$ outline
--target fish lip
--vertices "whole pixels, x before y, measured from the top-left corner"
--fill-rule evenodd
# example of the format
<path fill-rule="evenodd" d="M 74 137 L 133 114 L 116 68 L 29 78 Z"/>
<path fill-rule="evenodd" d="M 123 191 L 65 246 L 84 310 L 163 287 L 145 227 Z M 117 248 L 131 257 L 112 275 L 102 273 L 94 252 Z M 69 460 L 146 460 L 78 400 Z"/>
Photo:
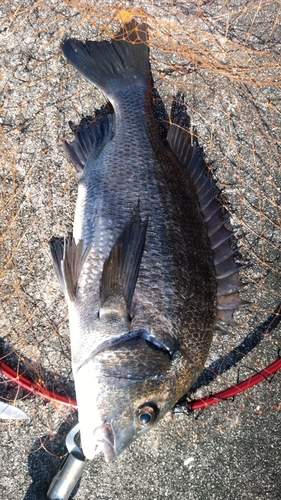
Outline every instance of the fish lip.
<path fill-rule="evenodd" d="M 105 423 L 95 429 L 93 435 L 95 442 L 95 455 L 103 451 L 105 460 L 108 463 L 112 461 L 116 458 L 116 455 L 114 447 L 114 443 L 115 441 L 112 426 L 110 423 Z"/>

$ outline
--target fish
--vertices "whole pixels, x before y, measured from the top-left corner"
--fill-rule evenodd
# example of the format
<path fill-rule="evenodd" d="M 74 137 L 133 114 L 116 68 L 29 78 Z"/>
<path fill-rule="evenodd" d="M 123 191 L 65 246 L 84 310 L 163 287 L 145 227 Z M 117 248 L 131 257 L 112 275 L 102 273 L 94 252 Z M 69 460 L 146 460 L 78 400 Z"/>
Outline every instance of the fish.
<path fill-rule="evenodd" d="M 65 150 L 74 167 L 79 183 L 73 230 L 64 240 L 53 236 L 50 245 L 54 268 L 68 304 L 72 365 L 77 400 L 82 449 L 88 460 L 103 452 L 106 463 L 113 461 L 137 438 L 154 427 L 191 387 L 203 369 L 218 322 L 231 323 L 234 311 L 244 303 L 239 294 L 239 264 L 235 262 L 230 242 L 231 232 L 226 226 L 221 207 L 214 194 L 213 181 L 205 162 L 188 132 L 178 123 L 170 124 L 166 142 L 161 138 L 152 111 L 152 83 L 150 70 L 147 25 L 134 19 L 124 24 L 112 40 L 93 41 L 65 40 L 62 45 L 63 54 L 71 65 L 92 84 L 103 92 L 113 107 L 113 112 L 91 121 L 82 121 L 77 129 L 74 141 L 65 143 Z"/>

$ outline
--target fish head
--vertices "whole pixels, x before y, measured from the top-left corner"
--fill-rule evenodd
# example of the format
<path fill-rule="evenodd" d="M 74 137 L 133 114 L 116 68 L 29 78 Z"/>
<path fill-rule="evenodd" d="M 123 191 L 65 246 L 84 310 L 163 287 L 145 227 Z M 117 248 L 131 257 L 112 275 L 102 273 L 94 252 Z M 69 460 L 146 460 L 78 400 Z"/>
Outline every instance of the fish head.
<path fill-rule="evenodd" d="M 154 427 L 157 423 L 174 405 L 185 391 L 181 388 L 179 393 L 174 360 L 165 352 L 141 338 L 134 338 L 115 348 L 108 348 L 100 352 L 80 368 L 75 375 L 75 382 L 82 448 L 86 458 L 93 459 L 96 454 L 103 452 L 105 461 L 110 462 L 116 458 L 126 447 L 142 434 Z"/>

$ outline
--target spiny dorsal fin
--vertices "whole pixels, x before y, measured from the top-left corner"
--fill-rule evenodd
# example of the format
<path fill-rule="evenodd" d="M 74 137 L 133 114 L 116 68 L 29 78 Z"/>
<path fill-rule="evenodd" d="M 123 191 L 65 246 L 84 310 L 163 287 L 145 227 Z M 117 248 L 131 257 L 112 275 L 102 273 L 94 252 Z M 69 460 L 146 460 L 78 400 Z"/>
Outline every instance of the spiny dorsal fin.
<path fill-rule="evenodd" d="M 64 146 L 65 152 L 79 175 L 82 172 L 85 164 L 92 153 L 97 155 L 103 146 L 112 139 L 114 127 L 114 114 L 111 113 L 101 119 L 94 121 L 87 119 L 82 119 L 75 133 L 75 139 L 70 143 L 65 141 Z"/>
<path fill-rule="evenodd" d="M 54 265 L 54 268 L 65 296 L 69 298 L 69 300 L 73 302 L 76 296 L 76 290 L 79 277 L 90 247 L 85 250 L 83 255 L 83 241 L 80 239 L 76 245 L 72 233 L 69 233 L 68 238 L 64 240 L 64 245 L 58 238 L 52 238 L 50 242 L 50 247 Z"/>
<path fill-rule="evenodd" d="M 214 180 L 203 159 L 198 152 L 196 142 L 192 146 L 190 135 L 188 131 L 177 125 L 172 124 L 169 129 L 167 138 L 170 145 L 180 161 L 185 170 L 189 172 L 193 180 L 197 193 L 202 214 L 206 224 L 213 254 L 217 280 L 217 313 L 218 319 L 228 324 L 233 322 L 233 313 L 239 307 L 246 304 L 239 296 L 239 291 L 240 285 L 239 276 L 240 264 L 235 263 L 234 258 L 234 253 L 230 244 L 230 238 L 232 233 L 225 225 L 225 219 L 222 213 L 220 204 L 213 194 Z"/>
<path fill-rule="evenodd" d="M 125 227 L 104 263 L 100 284 L 100 305 L 101 309 L 122 308 L 126 307 L 126 315 L 130 317 L 132 300 L 142 257 L 145 243 L 148 220 L 141 222 L 138 206 L 130 221 Z"/>

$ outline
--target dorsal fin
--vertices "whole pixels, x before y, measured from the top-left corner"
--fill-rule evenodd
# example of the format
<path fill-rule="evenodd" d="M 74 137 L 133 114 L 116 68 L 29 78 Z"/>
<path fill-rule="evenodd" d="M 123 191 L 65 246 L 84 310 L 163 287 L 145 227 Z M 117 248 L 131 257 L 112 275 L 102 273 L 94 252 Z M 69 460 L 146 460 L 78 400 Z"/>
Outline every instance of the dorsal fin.
<path fill-rule="evenodd" d="M 82 119 L 75 132 L 75 139 L 70 143 L 65 141 L 64 146 L 65 152 L 79 175 L 82 172 L 85 164 L 91 154 L 97 155 L 101 148 L 112 139 L 114 128 L 114 114 L 110 113 L 102 118 L 95 121 L 88 119 Z"/>
<path fill-rule="evenodd" d="M 103 310 L 112 308 L 121 309 L 127 308 L 125 312 L 130 317 L 132 300 L 144 248 L 148 221 L 141 222 L 138 206 L 130 221 L 125 227 L 104 263 L 100 284 L 100 306 Z"/>
<path fill-rule="evenodd" d="M 192 144 L 189 132 L 177 125 L 172 124 L 169 129 L 167 139 L 174 152 L 180 161 L 185 170 L 189 172 L 194 182 L 202 214 L 206 224 L 213 254 L 217 281 L 217 315 L 218 319 L 228 324 L 233 322 L 233 313 L 237 308 L 245 303 L 239 296 L 239 290 L 240 286 L 239 277 L 240 264 L 235 263 L 234 258 L 234 253 L 230 244 L 230 238 L 232 233 L 225 225 L 225 219 L 222 213 L 220 204 L 213 194 L 214 186 L 214 181 L 212 176 L 203 159 L 198 152 L 196 143 Z"/>
<path fill-rule="evenodd" d="M 89 251 L 90 246 L 83 252 L 83 241 L 80 239 L 76 245 L 72 233 L 69 233 L 68 238 L 64 240 L 64 244 L 58 239 L 53 237 L 49 243 L 53 260 L 54 268 L 63 291 L 66 297 L 68 297 L 70 301 L 74 302 L 76 295 L 76 289 L 81 270 Z"/>

